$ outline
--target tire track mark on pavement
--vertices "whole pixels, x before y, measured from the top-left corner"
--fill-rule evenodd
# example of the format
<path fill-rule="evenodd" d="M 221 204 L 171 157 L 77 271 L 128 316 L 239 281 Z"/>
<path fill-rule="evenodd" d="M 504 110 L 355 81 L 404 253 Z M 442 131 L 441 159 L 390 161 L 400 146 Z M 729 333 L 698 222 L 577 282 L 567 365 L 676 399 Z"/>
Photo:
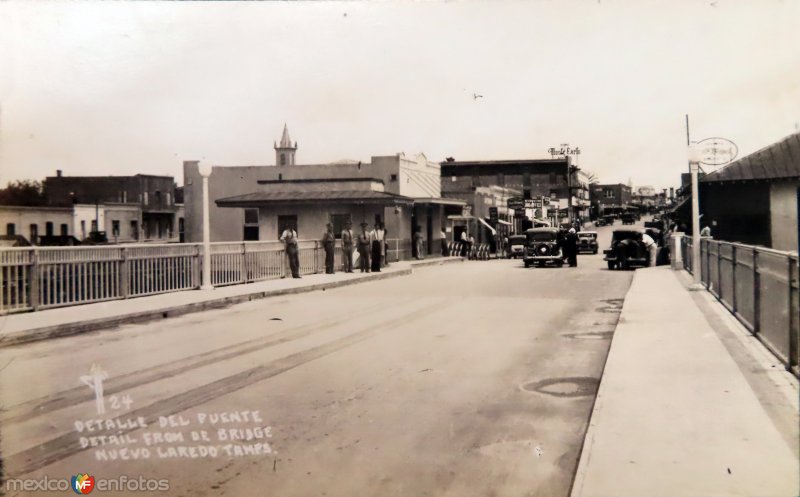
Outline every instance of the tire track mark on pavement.
<path fill-rule="evenodd" d="M 352 317 L 351 311 L 333 316 L 333 320 L 327 320 L 323 323 L 303 325 L 278 332 L 272 335 L 234 344 L 185 358 L 118 376 L 104 382 L 104 393 L 110 396 L 139 386 L 175 376 L 191 370 L 306 337 L 320 331 L 349 321 Z M 57 410 L 94 400 L 95 395 L 93 391 L 82 386 L 21 403 L 0 412 L 0 421 L 6 426 L 51 413 Z M 385 303 L 379 303 L 363 309 L 360 315 L 371 315 L 385 310 Z M 408 301 L 398 303 L 402 306 Z"/>
<path fill-rule="evenodd" d="M 203 404 L 242 389 L 256 383 L 273 377 L 366 340 L 376 335 L 428 317 L 432 313 L 441 311 L 456 303 L 454 299 L 438 299 L 431 304 L 418 308 L 413 308 L 397 317 L 362 328 L 356 332 L 341 338 L 270 362 L 221 379 L 132 411 L 123 416 L 129 419 L 143 418 L 148 426 L 154 424 L 160 416 L 169 416 Z M 8 475 L 18 477 L 91 448 L 81 448 L 78 434 L 72 431 L 48 441 L 9 456 L 5 460 L 5 467 Z M 121 435 L 132 432 L 138 429 L 115 430 L 114 435 Z"/>

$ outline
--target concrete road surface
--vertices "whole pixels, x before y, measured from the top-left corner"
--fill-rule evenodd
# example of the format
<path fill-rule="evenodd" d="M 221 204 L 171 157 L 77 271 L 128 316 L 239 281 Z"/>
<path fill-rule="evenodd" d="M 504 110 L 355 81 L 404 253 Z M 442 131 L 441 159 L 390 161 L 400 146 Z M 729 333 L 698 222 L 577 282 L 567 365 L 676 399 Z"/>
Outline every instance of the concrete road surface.
<path fill-rule="evenodd" d="M 7 349 L 0 351 L 2 446 L 7 478 L 65 479 L 84 472 L 98 480 L 126 477 L 121 494 L 131 493 L 131 479 L 154 490 L 158 479 L 168 479 L 169 495 L 368 496 L 568 496 L 613 330 L 633 272 L 607 271 L 600 255 L 580 255 L 578 268 L 523 268 L 521 260 L 478 261 L 417 270 L 413 275 L 328 291 L 253 302 L 219 310 Z M 601 228 L 601 248 L 606 248 L 611 228 Z"/>

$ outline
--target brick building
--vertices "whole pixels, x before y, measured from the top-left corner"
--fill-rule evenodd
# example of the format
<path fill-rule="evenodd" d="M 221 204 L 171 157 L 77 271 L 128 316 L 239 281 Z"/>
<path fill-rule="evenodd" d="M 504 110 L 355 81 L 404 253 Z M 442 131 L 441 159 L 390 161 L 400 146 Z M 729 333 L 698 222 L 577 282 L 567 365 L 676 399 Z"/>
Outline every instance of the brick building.
<path fill-rule="evenodd" d="M 590 197 L 594 212 L 601 216 L 605 213 L 619 211 L 631 206 L 634 200 L 631 186 L 619 183 L 617 184 L 591 184 Z"/>
<path fill-rule="evenodd" d="M 73 231 L 78 239 L 83 239 L 92 231 L 105 231 L 110 241 L 166 241 L 176 239 L 181 221 L 181 206 L 175 200 L 176 185 L 173 177 L 137 174 L 133 176 L 62 176 L 60 169 L 55 176 L 47 177 L 43 183 L 45 196 L 49 206 L 74 207 L 77 218 Z M 102 217 L 99 207 L 103 206 Z"/>
<path fill-rule="evenodd" d="M 486 188 L 499 187 L 504 193 L 513 192 L 524 199 L 549 198 L 551 206 L 555 208 L 560 221 L 588 216 L 588 187 L 586 179 L 568 158 L 553 159 L 505 160 L 479 161 L 447 161 L 441 163 L 441 190 L 444 197 L 461 199 L 471 206 L 474 217 L 488 221 L 489 207 L 497 206 L 502 214 L 509 215 L 501 198 L 492 202 L 487 202 L 485 195 Z"/>

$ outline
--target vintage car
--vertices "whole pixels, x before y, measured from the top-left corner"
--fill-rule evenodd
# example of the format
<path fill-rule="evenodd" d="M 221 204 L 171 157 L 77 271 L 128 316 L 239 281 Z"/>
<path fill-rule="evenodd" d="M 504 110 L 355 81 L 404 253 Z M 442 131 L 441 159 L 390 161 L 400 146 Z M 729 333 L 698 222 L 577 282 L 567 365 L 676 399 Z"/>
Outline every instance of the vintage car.
<path fill-rule="evenodd" d="M 635 224 L 636 220 L 636 216 L 634 214 L 630 213 L 626 213 L 621 216 L 622 223 L 623 225 L 630 224 Z"/>
<path fill-rule="evenodd" d="M 513 256 L 513 258 L 522 257 L 524 254 L 524 250 L 526 242 L 526 235 L 513 235 L 508 237 L 508 252 L 507 256 L 510 260 Z"/>
<path fill-rule="evenodd" d="M 644 226 L 646 228 L 652 228 L 660 230 L 663 226 L 663 223 L 660 221 L 645 221 Z"/>
<path fill-rule="evenodd" d="M 627 269 L 636 266 L 644 267 L 649 265 L 649 252 L 643 241 L 641 231 L 633 230 L 614 230 L 612 237 L 611 245 L 609 249 L 604 250 L 604 259 L 607 263 L 609 270 L 616 269 Z"/>
<path fill-rule="evenodd" d="M 564 262 L 564 258 L 561 248 L 561 240 L 563 231 L 556 228 L 534 228 L 526 230 L 526 243 L 523 260 L 526 268 L 535 265 L 541 268 L 549 262 L 557 266 L 563 266 Z"/>
<path fill-rule="evenodd" d="M 578 238 L 578 242 L 577 246 L 578 250 L 578 253 L 589 252 L 587 253 L 597 254 L 598 252 L 597 231 L 579 231 L 577 234 Z"/>
<path fill-rule="evenodd" d="M 613 225 L 614 223 L 615 217 L 612 215 L 604 215 L 606 216 L 599 217 L 595 222 L 595 226 L 602 226 Z"/>

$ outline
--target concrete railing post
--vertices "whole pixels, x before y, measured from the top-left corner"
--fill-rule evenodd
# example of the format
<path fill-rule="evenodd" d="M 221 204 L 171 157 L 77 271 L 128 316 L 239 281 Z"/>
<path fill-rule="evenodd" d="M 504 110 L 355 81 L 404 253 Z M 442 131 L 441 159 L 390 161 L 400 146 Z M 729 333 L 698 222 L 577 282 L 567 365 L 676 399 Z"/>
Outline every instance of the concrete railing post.
<path fill-rule="evenodd" d="M 754 296 L 753 300 L 754 304 L 753 325 L 753 334 L 760 333 L 760 303 L 761 297 L 760 286 L 760 275 L 758 269 L 758 250 L 754 248 L 753 253 L 753 284 Z"/>
<path fill-rule="evenodd" d="M 130 273 L 129 268 L 127 248 L 123 246 L 120 251 L 120 256 L 121 260 L 120 265 L 120 294 L 123 299 L 127 299 L 129 296 L 130 289 L 129 280 L 129 275 Z"/>
<path fill-rule="evenodd" d="M 240 283 L 248 283 L 247 265 L 246 261 L 247 257 L 246 252 L 246 244 L 242 241 L 241 248 L 240 275 Z"/>
<path fill-rule="evenodd" d="M 732 309 L 735 316 L 737 311 L 736 282 L 737 257 L 737 246 L 734 244 L 732 244 L 731 277 L 731 282 L 732 294 L 731 301 Z"/>
<path fill-rule="evenodd" d="M 670 239 L 671 243 L 670 252 L 671 250 L 671 266 L 673 270 L 678 270 L 683 269 L 683 250 L 682 243 L 683 233 L 673 233 Z"/>
<path fill-rule="evenodd" d="M 30 281 L 28 286 L 30 294 L 30 306 L 34 311 L 38 309 L 40 303 L 39 300 L 39 274 L 38 253 L 35 247 L 31 249 L 30 259 L 31 263 L 30 277 Z"/>

